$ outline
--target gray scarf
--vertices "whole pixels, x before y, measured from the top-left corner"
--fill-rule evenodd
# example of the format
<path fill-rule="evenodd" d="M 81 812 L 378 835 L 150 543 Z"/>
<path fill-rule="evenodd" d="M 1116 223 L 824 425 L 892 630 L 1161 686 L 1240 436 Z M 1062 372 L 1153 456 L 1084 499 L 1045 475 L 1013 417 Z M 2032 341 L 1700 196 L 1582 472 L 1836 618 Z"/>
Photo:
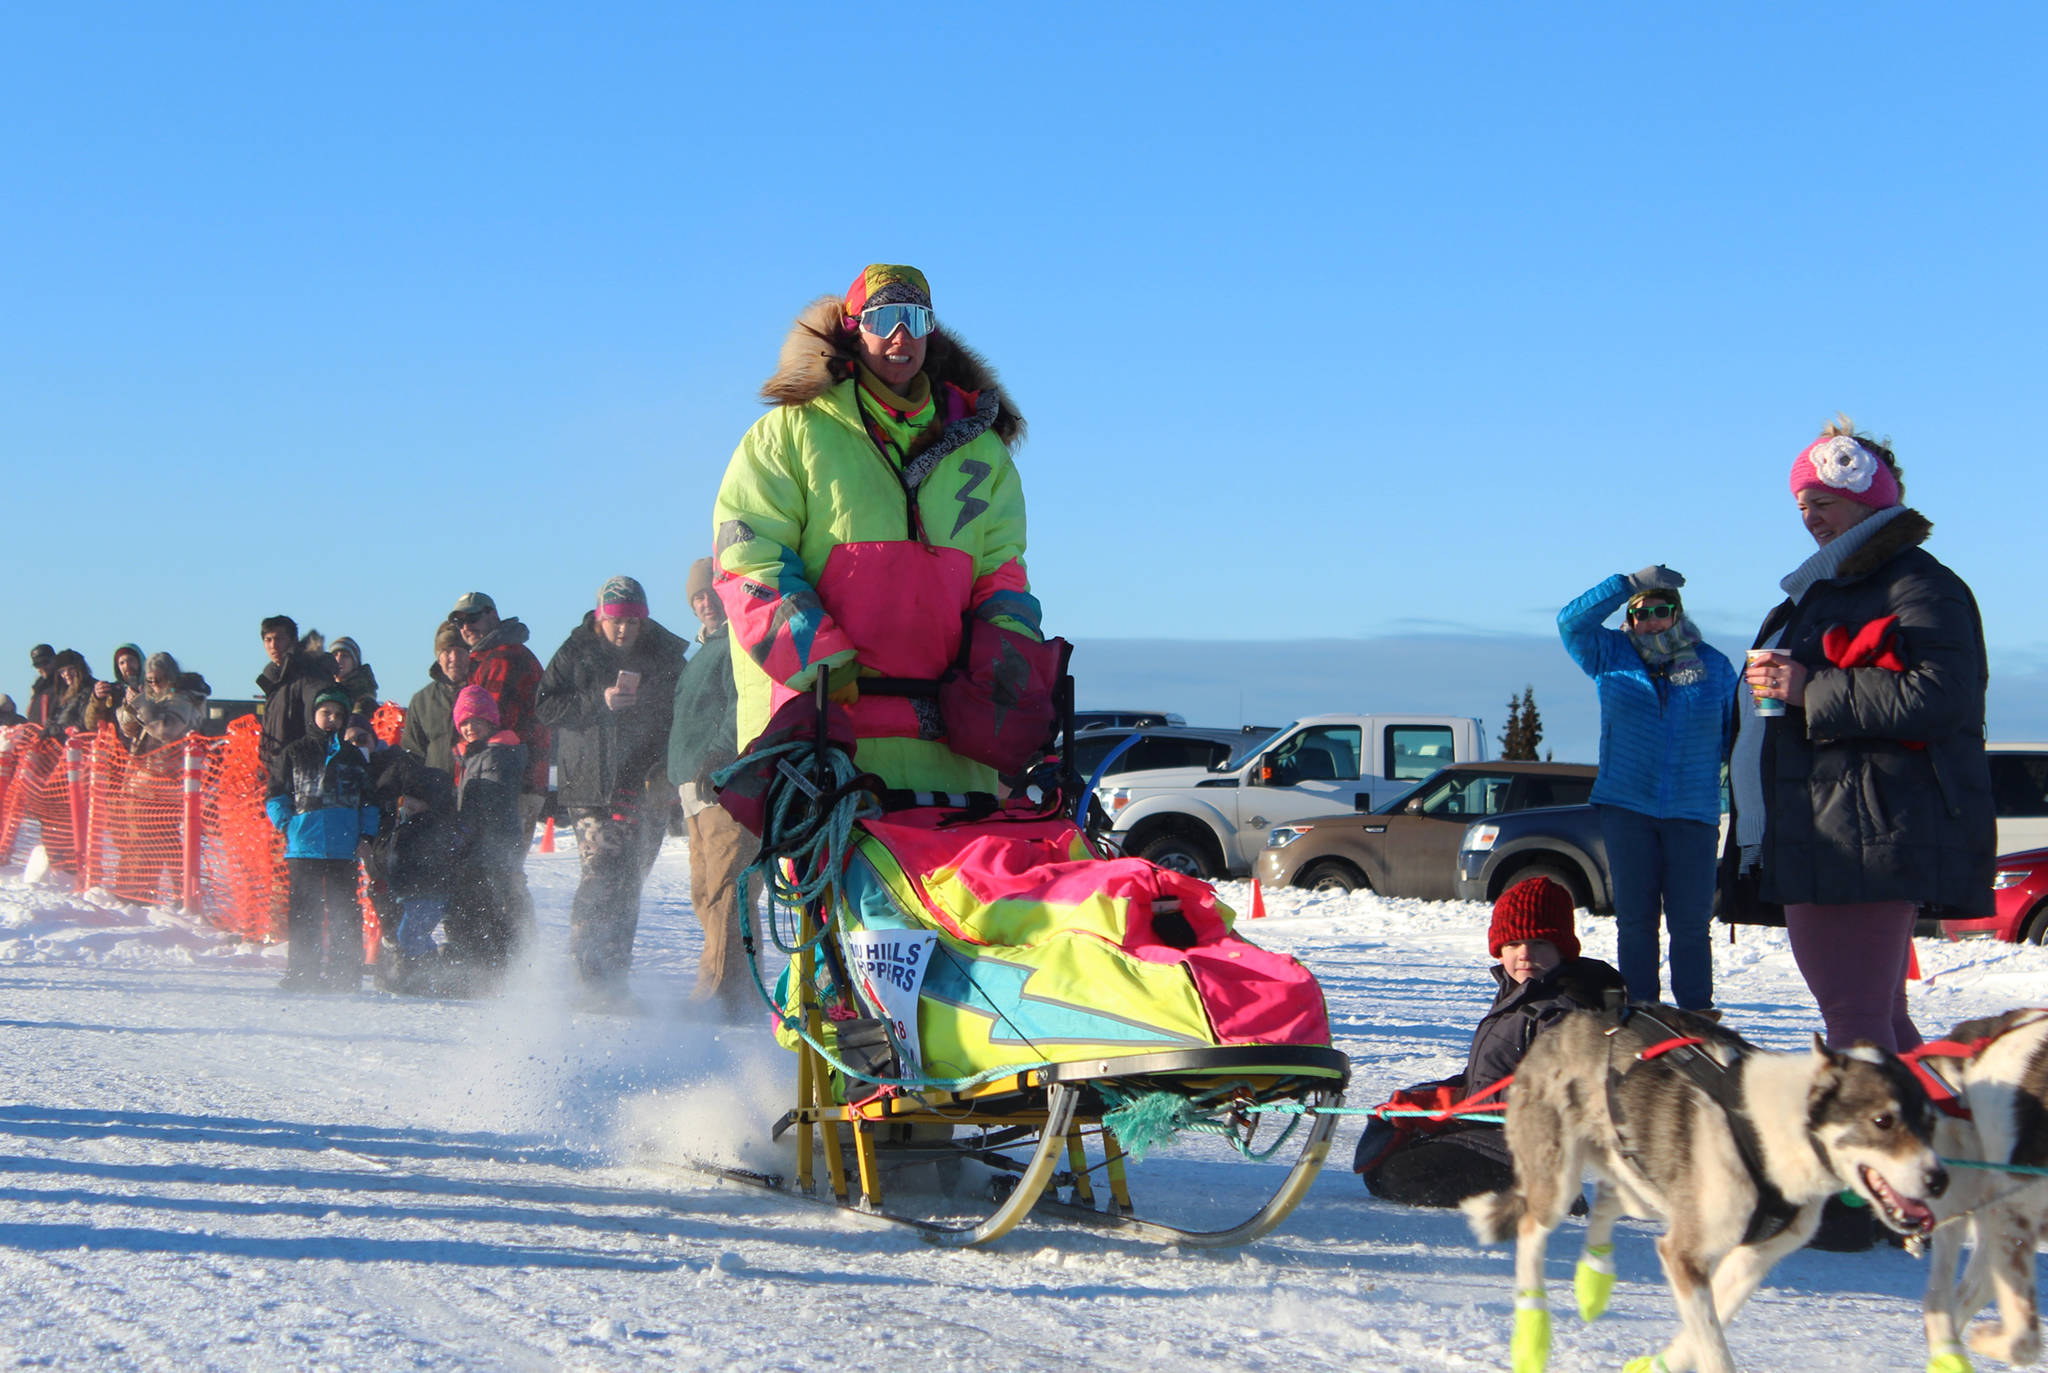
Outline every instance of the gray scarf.
<path fill-rule="evenodd" d="M 1702 637 L 1696 625 L 1687 617 L 1681 617 L 1671 625 L 1653 634 L 1641 633 L 1632 629 L 1626 631 L 1630 642 L 1646 666 L 1653 668 L 1664 667 L 1666 680 L 1673 685 L 1682 686 L 1694 684 L 1704 678 L 1706 670 L 1695 649 Z"/>
<path fill-rule="evenodd" d="M 1884 526 L 1905 512 L 1907 507 L 1901 505 L 1878 511 L 1820 547 L 1792 572 L 1780 580 L 1781 587 L 1796 604 L 1813 586 L 1838 575 L 1841 565 Z"/>

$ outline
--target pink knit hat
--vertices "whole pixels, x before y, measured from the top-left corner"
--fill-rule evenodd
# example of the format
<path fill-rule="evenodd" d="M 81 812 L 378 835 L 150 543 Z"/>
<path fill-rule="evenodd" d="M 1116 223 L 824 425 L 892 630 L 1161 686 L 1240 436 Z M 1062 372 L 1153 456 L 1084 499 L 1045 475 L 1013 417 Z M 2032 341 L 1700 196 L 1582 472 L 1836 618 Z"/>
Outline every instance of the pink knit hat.
<path fill-rule="evenodd" d="M 480 717 L 495 727 L 502 723 L 497 703 L 489 691 L 478 685 L 464 686 L 457 696 L 453 708 L 453 723 L 458 727 L 467 719 Z"/>
<path fill-rule="evenodd" d="M 1799 453 L 1790 470 L 1790 490 L 1795 496 L 1803 490 L 1822 489 L 1873 509 L 1886 509 L 1900 504 L 1901 496 L 1898 482 L 1889 465 L 1851 436 L 1837 434 L 1820 438 Z"/>

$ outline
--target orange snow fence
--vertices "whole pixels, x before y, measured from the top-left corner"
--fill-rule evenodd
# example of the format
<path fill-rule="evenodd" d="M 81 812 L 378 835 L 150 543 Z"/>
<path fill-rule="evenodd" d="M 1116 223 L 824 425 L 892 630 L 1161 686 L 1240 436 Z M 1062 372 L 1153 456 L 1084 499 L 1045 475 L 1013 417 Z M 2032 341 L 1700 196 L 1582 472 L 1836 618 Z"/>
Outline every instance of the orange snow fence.
<path fill-rule="evenodd" d="M 13 861 L 25 842 L 41 841 L 53 869 L 71 874 L 76 891 L 102 889 L 121 901 L 183 908 L 251 941 L 271 942 L 284 936 L 287 887 L 283 837 L 267 819 L 259 716 L 233 720 L 222 737 L 193 736 L 152 750 L 132 753 L 109 724 L 94 735 L 75 733 L 67 739 L 45 739 L 34 725 L 0 729 L 0 865 Z M 403 708 L 386 702 L 375 715 L 373 729 L 395 741 L 404 718 Z M 374 952 L 379 935 L 377 917 L 364 900 L 366 950 Z"/>

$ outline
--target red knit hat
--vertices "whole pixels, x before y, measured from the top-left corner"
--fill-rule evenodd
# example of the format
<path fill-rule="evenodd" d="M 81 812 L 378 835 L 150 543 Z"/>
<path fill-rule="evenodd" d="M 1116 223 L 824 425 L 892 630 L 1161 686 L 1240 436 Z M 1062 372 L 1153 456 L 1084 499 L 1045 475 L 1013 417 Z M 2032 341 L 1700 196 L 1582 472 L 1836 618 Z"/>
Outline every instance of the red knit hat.
<path fill-rule="evenodd" d="M 1577 958 L 1581 950 L 1574 926 L 1574 903 L 1571 895 L 1563 886 L 1544 876 L 1521 881 L 1505 890 L 1495 902 L 1488 937 L 1489 955 L 1497 959 L 1504 944 L 1544 940 L 1556 947 L 1563 959 Z"/>

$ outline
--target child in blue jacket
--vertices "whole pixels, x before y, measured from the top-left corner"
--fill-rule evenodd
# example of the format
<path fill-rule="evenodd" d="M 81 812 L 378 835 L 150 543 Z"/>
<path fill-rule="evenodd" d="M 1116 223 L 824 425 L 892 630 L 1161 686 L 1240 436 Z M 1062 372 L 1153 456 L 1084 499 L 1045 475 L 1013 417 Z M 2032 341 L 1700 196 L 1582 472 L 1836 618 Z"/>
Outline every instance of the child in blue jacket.
<path fill-rule="evenodd" d="M 273 825 L 285 834 L 288 875 L 288 972 L 279 985 L 287 991 L 359 991 L 365 962 L 362 919 L 357 897 L 359 844 L 378 833 L 378 814 L 364 753 L 341 737 L 353 703 L 337 684 L 320 691 L 313 701 L 311 732 L 273 755 L 266 811 Z"/>

